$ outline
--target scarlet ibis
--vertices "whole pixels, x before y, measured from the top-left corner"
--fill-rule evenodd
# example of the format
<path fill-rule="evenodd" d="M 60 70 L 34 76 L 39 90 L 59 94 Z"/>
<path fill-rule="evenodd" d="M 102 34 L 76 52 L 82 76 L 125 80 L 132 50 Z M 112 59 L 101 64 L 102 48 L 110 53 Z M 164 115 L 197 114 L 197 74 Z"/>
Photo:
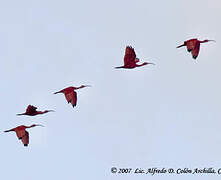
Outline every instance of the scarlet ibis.
<path fill-rule="evenodd" d="M 185 43 L 179 46 L 176 47 L 179 48 L 183 46 L 186 46 L 187 47 L 187 51 L 192 53 L 192 57 L 195 59 L 197 58 L 199 53 L 200 47 L 200 43 L 205 43 L 210 41 L 214 41 L 215 43 L 215 40 L 205 40 L 201 41 L 197 39 L 191 39 L 183 42 Z"/>
<path fill-rule="evenodd" d="M 151 64 L 156 65 L 153 63 L 145 62 L 141 64 L 137 64 L 138 61 L 139 63 L 139 58 L 136 57 L 136 52 L 135 54 L 134 48 L 130 47 L 132 46 L 127 46 L 125 50 L 124 61 L 124 65 L 119 67 L 114 67 L 117 68 L 122 68 L 131 69 L 142 66 L 149 64 Z"/>
<path fill-rule="evenodd" d="M 26 131 L 27 128 L 31 128 L 36 126 L 40 126 L 45 127 L 42 125 L 38 124 L 34 124 L 30 126 L 26 126 L 22 125 L 12 129 L 4 131 L 4 132 L 8 132 L 15 131 L 17 136 L 19 140 L 22 140 L 22 143 L 25 145 L 23 146 L 28 146 L 29 142 L 29 135 L 28 131 Z"/>
<path fill-rule="evenodd" d="M 17 114 L 18 115 L 24 115 L 33 116 L 46 113 L 51 112 L 55 112 L 52 110 L 38 111 L 36 111 L 37 107 L 30 105 L 28 105 L 27 109 L 26 107 L 26 112 L 25 113 Z"/>
<path fill-rule="evenodd" d="M 72 104 L 73 108 L 76 106 L 77 102 L 77 92 L 76 94 L 75 90 L 86 87 L 92 87 L 89 85 L 82 85 L 79 87 L 71 87 L 73 86 L 66 88 L 54 93 L 55 94 L 59 93 L 63 93 L 64 94 L 67 101 L 67 102 Z"/>

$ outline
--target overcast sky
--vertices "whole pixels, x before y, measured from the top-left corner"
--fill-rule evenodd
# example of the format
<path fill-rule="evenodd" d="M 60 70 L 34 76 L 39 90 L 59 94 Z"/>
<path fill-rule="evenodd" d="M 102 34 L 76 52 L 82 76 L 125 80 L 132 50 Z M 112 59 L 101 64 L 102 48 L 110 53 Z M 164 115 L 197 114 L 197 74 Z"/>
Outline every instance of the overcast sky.
<path fill-rule="evenodd" d="M 221 4 L 220 0 L 141 0 L 133 1 L 115 0 L 109 1 L 95 0 L 91 1 L 53 0 L 23 1 L 9 0 L 0 2 L 0 48 L 1 110 L 1 136 L 0 179 L 9 180 L 15 179 L 26 180 L 52 179 L 57 180 L 63 179 L 118 180 L 129 180 L 136 179 L 143 180 L 151 178 L 159 180 L 172 179 L 190 180 L 201 179 L 206 180 L 220 179 L 220 175 L 154 175 L 156 176 L 130 174 L 126 175 L 114 174 L 110 171 L 111 167 L 124 168 L 140 168 L 145 169 L 153 167 L 162 168 L 207 168 L 212 167 L 216 169 L 221 168 L 221 130 L 221 95 L 220 71 L 221 61 L 220 45 L 221 39 Z M 113 68 L 122 65 L 126 45 L 133 46 L 140 61 L 155 62 L 155 66 L 150 65 L 130 70 Z M 202 44 L 198 58 L 194 60 L 185 48 L 175 49 L 179 45 L 190 38 L 213 39 L 218 41 Z M 35 123 L 46 126 L 28 129 L 30 136 L 30 145 L 26 147 L 18 140 L 14 132 L 8 133 L 2 131 L 21 125 L 30 125 Z M 77 90 L 78 100 L 76 108 L 67 103 L 63 95 L 53 93 L 69 86 L 79 86 L 86 83 L 93 87 Z M 41 110 L 52 109 L 57 112 L 32 117 L 16 116 L 17 113 L 23 113 L 29 104 L 36 106 Z"/>

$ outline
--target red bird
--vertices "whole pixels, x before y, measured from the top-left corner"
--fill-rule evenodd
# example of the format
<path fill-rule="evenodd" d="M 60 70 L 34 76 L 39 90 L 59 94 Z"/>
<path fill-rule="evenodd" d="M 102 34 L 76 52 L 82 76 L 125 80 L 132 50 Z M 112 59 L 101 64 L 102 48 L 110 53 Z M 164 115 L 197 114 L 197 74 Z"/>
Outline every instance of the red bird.
<path fill-rule="evenodd" d="M 55 94 L 59 93 L 63 93 L 64 94 L 67 101 L 67 102 L 72 104 L 73 108 L 76 106 L 77 102 L 77 92 L 76 94 L 75 90 L 86 87 L 90 87 L 90 85 L 82 85 L 79 87 L 69 87 L 62 90 L 54 93 Z"/>
<path fill-rule="evenodd" d="M 19 140 L 23 140 L 22 141 L 24 145 L 24 146 L 28 146 L 29 142 L 29 134 L 26 130 L 26 128 L 31 128 L 36 126 L 40 126 L 45 127 L 43 126 L 38 124 L 34 124 L 30 126 L 26 126 L 22 125 L 12 129 L 4 131 L 5 132 L 15 131 L 17 136 Z"/>
<path fill-rule="evenodd" d="M 141 64 L 137 64 L 138 61 L 139 63 L 139 58 L 136 58 L 136 54 L 134 50 L 135 49 L 130 46 L 127 46 L 125 50 L 124 61 L 124 65 L 119 67 L 114 67 L 117 68 L 122 68 L 131 69 L 142 66 L 149 64 L 151 64 L 156 65 L 153 63 L 145 62 Z"/>
<path fill-rule="evenodd" d="M 200 43 L 204 43 L 207 42 L 212 41 L 216 42 L 213 40 L 207 40 L 201 41 L 197 39 L 191 39 L 183 42 L 185 43 L 181 45 L 176 48 L 179 48 L 183 46 L 186 46 L 187 47 L 187 51 L 192 53 L 192 57 L 195 59 L 196 59 L 199 53 L 200 47 Z"/>
<path fill-rule="evenodd" d="M 51 112 L 55 112 L 52 110 L 38 111 L 36 111 L 37 107 L 30 105 L 28 105 L 27 109 L 26 107 L 26 112 L 25 113 L 17 114 L 18 115 L 24 115 L 33 116 L 46 113 Z"/>

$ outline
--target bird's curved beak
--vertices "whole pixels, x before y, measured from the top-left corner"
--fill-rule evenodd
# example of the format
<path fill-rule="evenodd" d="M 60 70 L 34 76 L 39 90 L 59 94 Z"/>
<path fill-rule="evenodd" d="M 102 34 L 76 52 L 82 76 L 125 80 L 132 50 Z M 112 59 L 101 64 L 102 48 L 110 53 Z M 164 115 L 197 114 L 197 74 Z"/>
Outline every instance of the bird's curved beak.
<path fill-rule="evenodd" d="M 182 45 L 175 47 L 178 48 L 185 46 L 183 43 Z"/>
<path fill-rule="evenodd" d="M 46 110 L 49 112 L 56 112 L 53 110 Z"/>
<path fill-rule="evenodd" d="M 26 114 L 24 113 L 19 113 L 21 114 L 16 114 L 17 116 L 24 115 Z"/>
<path fill-rule="evenodd" d="M 52 94 L 57 94 L 62 92 L 60 91 L 56 92 Z"/>
<path fill-rule="evenodd" d="M 36 124 L 36 126 L 37 126 L 46 127 L 40 124 Z"/>

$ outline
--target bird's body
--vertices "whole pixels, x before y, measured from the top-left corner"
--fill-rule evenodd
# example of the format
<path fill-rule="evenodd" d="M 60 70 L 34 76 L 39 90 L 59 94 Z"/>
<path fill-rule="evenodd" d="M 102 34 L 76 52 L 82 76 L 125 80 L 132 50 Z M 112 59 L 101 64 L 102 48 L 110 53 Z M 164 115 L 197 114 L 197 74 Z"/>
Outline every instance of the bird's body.
<path fill-rule="evenodd" d="M 16 134 L 19 140 L 23 140 L 22 141 L 24 145 L 24 146 L 28 146 L 29 142 L 29 135 L 28 131 L 26 131 L 27 128 L 31 128 L 37 126 L 43 126 L 38 124 L 34 124 L 30 126 L 26 126 L 22 125 L 12 129 L 4 131 L 5 132 L 9 132 L 13 131 L 17 133 Z"/>
<path fill-rule="evenodd" d="M 207 40 L 201 41 L 195 38 L 196 39 L 191 39 L 183 42 L 185 43 L 181 45 L 176 48 L 179 48 L 183 46 L 186 46 L 187 47 L 187 51 L 190 52 L 191 52 L 193 58 L 196 59 L 198 57 L 200 49 L 200 43 L 206 43 L 204 42 L 215 41 L 213 40 Z"/>
<path fill-rule="evenodd" d="M 53 110 L 38 111 L 37 110 L 36 111 L 37 107 L 30 105 L 28 105 L 27 109 L 26 107 L 26 112 L 25 113 L 17 114 L 18 115 L 24 115 L 33 116 L 46 113 L 51 112 L 53 112 Z"/>
<path fill-rule="evenodd" d="M 75 90 L 86 87 L 91 87 L 88 85 L 83 85 L 79 87 L 68 87 L 59 91 L 54 93 L 55 94 L 59 93 L 63 93 L 64 94 L 67 101 L 67 102 L 72 104 L 73 108 L 76 106 L 77 102 L 77 92 L 76 94 Z"/>
<path fill-rule="evenodd" d="M 140 61 L 139 60 L 136 56 L 136 54 L 134 50 L 135 49 L 130 46 L 127 46 L 125 50 L 124 61 L 124 65 L 119 67 L 115 67 L 115 68 L 119 68 L 132 69 L 134 68 L 143 66 L 149 64 L 153 64 L 154 66 L 154 63 L 145 62 L 141 64 L 136 64 Z"/>

